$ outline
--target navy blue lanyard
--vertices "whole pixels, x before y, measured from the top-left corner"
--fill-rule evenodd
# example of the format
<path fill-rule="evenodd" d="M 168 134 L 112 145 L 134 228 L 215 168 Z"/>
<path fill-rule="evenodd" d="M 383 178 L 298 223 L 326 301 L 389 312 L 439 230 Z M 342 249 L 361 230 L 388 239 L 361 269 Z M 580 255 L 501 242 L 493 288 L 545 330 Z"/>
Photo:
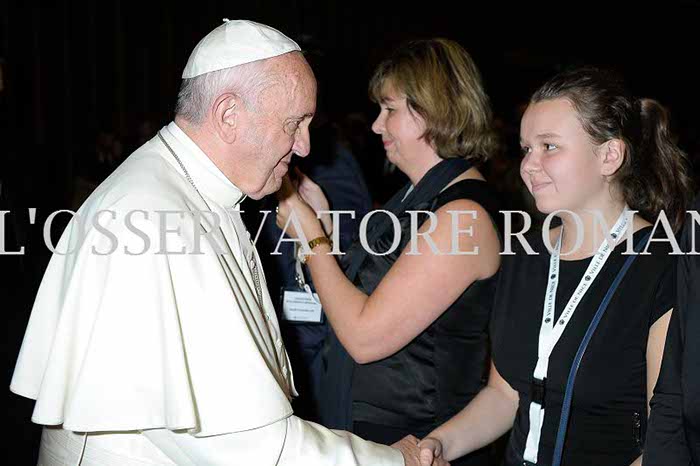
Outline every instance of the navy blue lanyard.
<path fill-rule="evenodd" d="M 651 232 L 649 232 L 641 238 L 635 249 L 635 254 L 629 256 L 623 265 L 612 283 L 594 316 L 587 330 L 579 347 L 571 367 L 567 381 L 561 414 L 551 465 L 554 466 L 560 466 L 562 458 L 568 423 L 572 401 L 575 379 L 583 357 L 587 347 L 613 296 L 624 276 L 641 250 L 646 246 Z"/>

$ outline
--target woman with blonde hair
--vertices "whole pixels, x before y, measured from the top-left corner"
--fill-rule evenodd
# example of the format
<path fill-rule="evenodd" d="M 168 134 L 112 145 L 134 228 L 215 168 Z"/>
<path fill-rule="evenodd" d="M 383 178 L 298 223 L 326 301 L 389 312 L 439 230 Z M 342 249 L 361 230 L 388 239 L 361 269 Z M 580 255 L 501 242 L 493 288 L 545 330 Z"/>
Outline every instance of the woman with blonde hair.
<path fill-rule="evenodd" d="M 371 129 L 381 136 L 388 159 L 411 179 L 383 208 L 388 213 L 375 212 L 368 222 L 366 241 L 357 241 L 338 264 L 327 239 L 331 227 L 325 218 L 325 231 L 315 212 L 329 207 L 319 188 L 303 176 L 297 190 L 284 194 L 279 206 L 278 224 L 286 227 L 292 210 L 298 217 L 305 236 L 313 250 L 305 259 L 325 312 L 334 331 L 325 348 L 326 373 L 324 379 L 321 419 L 328 426 L 349 428 L 362 437 L 382 443 L 393 443 L 409 434 L 424 435 L 452 416 L 482 388 L 487 356 L 487 330 L 501 245 L 494 221 L 498 211 L 494 195 L 476 166 L 494 153 L 496 142 L 491 126 L 491 109 L 478 71 L 468 53 L 458 43 L 443 39 L 414 41 L 398 49 L 378 66 L 370 83 L 370 95 L 381 110 Z M 479 451 L 452 465 L 488 465 L 487 451 Z"/>

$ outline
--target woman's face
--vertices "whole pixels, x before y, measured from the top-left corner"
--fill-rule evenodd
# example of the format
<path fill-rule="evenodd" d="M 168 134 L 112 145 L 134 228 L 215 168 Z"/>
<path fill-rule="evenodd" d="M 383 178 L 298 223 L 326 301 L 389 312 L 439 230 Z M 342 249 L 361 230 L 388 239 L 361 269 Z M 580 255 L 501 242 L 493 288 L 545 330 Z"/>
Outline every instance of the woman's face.
<path fill-rule="evenodd" d="M 530 104 L 521 121 L 520 140 L 523 156 L 520 169 L 521 176 L 541 212 L 548 213 L 561 209 L 581 212 L 586 209 L 600 209 L 609 193 L 609 187 L 602 172 L 601 158 L 596 155 L 596 146 L 582 127 L 573 106 L 567 99 L 559 98 Z"/>
<path fill-rule="evenodd" d="M 425 130 L 425 123 L 421 116 L 408 107 L 406 96 L 396 91 L 391 84 L 387 83 L 383 87 L 380 102 L 380 113 L 372 125 L 372 131 L 381 136 L 388 159 L 404 171 L 407 164 L 410 164 L 425 153 L 434 153 L 432 147 L 421 137 Z"/>

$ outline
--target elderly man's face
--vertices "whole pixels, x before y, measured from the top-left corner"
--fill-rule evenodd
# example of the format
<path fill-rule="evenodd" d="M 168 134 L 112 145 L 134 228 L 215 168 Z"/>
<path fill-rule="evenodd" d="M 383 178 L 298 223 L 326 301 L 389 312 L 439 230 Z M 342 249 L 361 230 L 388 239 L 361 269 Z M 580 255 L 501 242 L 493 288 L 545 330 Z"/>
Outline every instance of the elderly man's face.
<path fill-rule="evenodd" d="M 244 134 L 245 160 L 248 171 L 247 194 L 254 199 L 259 199 L 278 190 L 287 171 L 293 154 L 305 157 L 310 151 L 309 125 L 314 114 L 316 105 L 316 83 L 312 71 L 301 54 L 292 53 L 280 57 L 275 64 L 276 83 L 260 94 L 259 110 L 253 112 L 253 126 Z"/>

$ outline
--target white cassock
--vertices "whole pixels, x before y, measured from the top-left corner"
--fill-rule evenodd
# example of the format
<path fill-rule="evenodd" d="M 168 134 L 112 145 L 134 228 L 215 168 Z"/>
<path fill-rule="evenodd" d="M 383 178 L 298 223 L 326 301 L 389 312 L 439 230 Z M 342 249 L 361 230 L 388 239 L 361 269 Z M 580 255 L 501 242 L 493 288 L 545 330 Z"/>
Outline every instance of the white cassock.
<path fill-rule="evenodd" d="M 46 426 L 43 433 L 39 464 L 51 466 L 80 464 L 86 465 L 403 465 L 403 457 L 397 450 L 295 418 L 289 400 L 296 395 L 287 356 L 262 271 L 258 273 L 263 298 L 260 304 L 253 271 L 261 263 L 237 211 L 244 196 L 173 122 L 160 132 L 181 161 L 199 192 L 189 183 L 181 166 L 157 136 L 137 150 L 90 196 L 63 234 L 41 283 L 10 387 L 13 392 L 36 400 L 32 421 Z"/>

